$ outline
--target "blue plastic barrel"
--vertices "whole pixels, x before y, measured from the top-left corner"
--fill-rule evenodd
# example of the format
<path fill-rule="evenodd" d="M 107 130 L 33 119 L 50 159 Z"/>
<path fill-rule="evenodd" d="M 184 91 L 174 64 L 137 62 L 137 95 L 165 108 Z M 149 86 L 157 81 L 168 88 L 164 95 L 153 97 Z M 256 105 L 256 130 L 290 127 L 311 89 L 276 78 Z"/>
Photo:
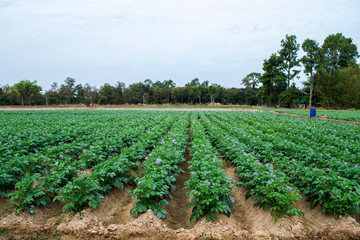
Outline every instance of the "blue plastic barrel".
<path fill-rule="evenodd" d="M 316 117 L 316 109 L 310 109 L 310 117 Z"/>

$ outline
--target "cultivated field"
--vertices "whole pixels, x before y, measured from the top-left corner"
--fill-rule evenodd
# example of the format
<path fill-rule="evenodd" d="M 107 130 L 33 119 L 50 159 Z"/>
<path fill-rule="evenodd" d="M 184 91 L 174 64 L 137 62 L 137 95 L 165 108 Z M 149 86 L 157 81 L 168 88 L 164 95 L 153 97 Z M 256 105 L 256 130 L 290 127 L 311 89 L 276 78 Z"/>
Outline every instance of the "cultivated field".
<path fill-rule="evenodd" d="M 0 111 L 0 238 L 7 239 L 160 239 L 360 239 L 359 211 L 360 207 L 360 126 L 355 124 L 294 117 L 290 115 L 256 111 L 196 111 L 197 109 L 184 109 L 189 111 L 139 111 L 133 110 L 115 111 Z"/>

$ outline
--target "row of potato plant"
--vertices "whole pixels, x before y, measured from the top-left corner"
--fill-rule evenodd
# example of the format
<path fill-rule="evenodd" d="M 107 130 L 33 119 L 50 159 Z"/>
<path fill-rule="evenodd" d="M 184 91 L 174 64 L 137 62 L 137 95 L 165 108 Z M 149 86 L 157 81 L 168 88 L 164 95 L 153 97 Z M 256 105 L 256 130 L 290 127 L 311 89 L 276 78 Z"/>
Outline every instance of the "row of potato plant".
<path fill-rule="evenodd" d="M 191 157 L 189 168 L 191 176 L 185 183 L 185 188 L 190 191 L 185 194 L 192 198 L 190 203 L 187 204 L 187 207 L 192 207 L 192 214 L 190 218 L 190 222 L 193 223 L 200 217 L 205 216 L 207 221 L 213 221 L 217 219 L 215 213 L 222 213 L 229 217 L 231 213 L 231 208 L 235 203 L 234 198 L 230 196 L 233 187 L 229 186 L 234 182 L 234 180 L 226 176 L 224 169 L 222 167 L 223 161 L 217 157 L 217 151 L 213 148 L 207 135 L 203 127 L 197 120 L 197 115 L 193 114 L 190 119 L 191 125 L 190 130 L 191 146 L 189 149 Z"/>
<path fill-rule="evenodd" d="M 143 133 L 146 128 L 151 126 L 152 123 L 149 121 L 142 124 L 140 117 L 129 123 L 129 127 L 125 132 L 123 127 L 119 129 L 114 126 L 113 131 L 116 131 L 115 136 L 107 138 L 103 137 L 99 140 L 94 139 L 92 134 L 87 136 L 87 138 L 83 137 L 83 141 L 75 141 L 68 144 L 63 144 L 59 146 L 53 146 L 46 148 L 44 148 L 42 152 L 31 153 L 27 155 L 15 156 L 10 160 L 0 166 L 0 193 L 3 196 L 11 190 L 14 189 L 16 183 L 19 182 L 26 173 L 35 173 L 48 174 L 52 166 L 67 159 L 74 162 L 78 170 L 84 170 L 113 155 L 117 155 L 120 151 L 120 147 L 124 147 Z M 155 117 L 155 123 L 162 121 L 165 116 L 162 116 L 157 122 Z M 101 132 L 97 131 L 99 135 L 103 136 Z"/>
<path fill-rule="evenodd" d="M 88 168 L 100 161 L 109 157 L 119 154 L 121 149 L 134 143 L 134 139 L 136 139 L 147 130 L 147 129 L 164 120 L 166 116 L 162 115 L 157 116 L 149 115 L 142 116 L 140 115 L 132 115 L 133 119 L 119 119 L 120 122 L 126 121 L 126 124 L 117 124 L 116 122 L 112 125 L 108 125 L 108 130 L 100 129 L 95 124 L 96 132 L 85 138 L 82 138 L 69 144 L 64 144 L 61 146 L 54 147 L 45 152 L 45 154 L 54 158 L 59 158 L 59 159 L 68 157 L 72 159 L 83 159 L 87 161 Z"/>
<path fill-rule="evenodd" d="M 16 184 L 17 191 L 8 195 L 11 199 L 12 203 L 17 211 L 21 211 L 28 207 L 30 212 L 34 212 L 34 205 L 43 205 L 47 206 L 51 198 L 55 196 L 54 200 L 58 199 L 66 202 L 63 209 L 65 211 L 81 211 L 84 206 L 88 205 L 92 207 L 97 207 L 102 200 L 102 194 L 106 194 L 112 187 L 123 187 L 123 183 L 127 183 L 134 178 L 129 174 L 130 170 L 137 165 L 133 163 L 135 155 L 134 152 L 141 156 L 152 147 L 152 143 L 158 139 L 160 134 L 170 127 L 176 118 L 172 117 L 160 122 L 155 121 L 154 123 L 159 125 L 149 130 L 144 134 L 137 134 L 133 135 L 133 145 L 122 150 L 130 155 L 123 154 L 110 158 L 105 161 L 100 160 L 96 164 L 92 164 L 92 169 L 88 170 L 89 164 L 89 160 L 85 158 L 77 158 L 77 159 L 62 157 L 55 162 L 50 161 L 46 164 L 42 164 L 42 167 L 50 165 L 49 174 L 37 174 L 33 175 L 27 174 L 25 178 L 20 181 Z M 39 182 L 34 188 L 33 185 L 35 182 Z"/>
<path fill-rule="evenodd" d="M 256 157 L 266 163 L 272 163 L 274 167 L 283 171 L 289 176 L 292 183 L 297 186 L 300 191 L 307 196 L 307 200 L 311 201 L 311 206 L 321 205 L 324 212 L 334 214 L 335 216 L 353 214 L 359 212 L 360 200 L 360 187 L 356 180 L 351 180 L 338 175 L 338 173 L 329 169 L 309 167 L 295 157 L 289 157 L 275 150 L 273 146 L 279 144 L 275 142 L 266 142 L 261 139 L 263 137 L 256 137 L 246 132 L 246 125 L 239 123 L 238 119 L 224 116 L 216 115 L 222 127 L 230 131 L 237 137 L 239 141 L 245 144 L 248 152 L 252 152 Z M 299 169 L 294 171 L 291 169 Z"/>
<path fill-rule="evenodd" d="M 145 154 L 149 152 L 153 147 L 154 143 L 158 142 L 162 135 L 168 131 L 176 120 L 176 116 L 172 115 L 154 127 L 139 135 L 132 145 L 121 150 L 121 155 L 116 156 L 98 164 L 92 168 L 93 173 L 88 174 L 80 172 L 80 175 L 67 183 L 61 190 L 58 195 L 54 200 L 58 199 L 67 203 L 63 206 L 63 211 L 81 211 L 85 206 L 89 205 L 90 207 L 97 208 L 102 201 L 105 194 L 114 187 L 124 188 L 124 184 L 133 183 L 135 178 L 134 175 L 130 175 L 130 171 L 136 169 L 139 165 L 138 161 L 144 158 Z"/>
<path fill-rule="evenodd" d="M 10 154 L 6 155 L 7 159 L 11 159 L 18 156 L 42 153 L 48 156 L 53 155 L 58 155 L 54 157 L 70 155 L 79 154 L 85 149 L 91 146 L 91 143 L 116 136 L 119 131 L 123 131 L 126 127 L 125 121 L 135 114 L 127 113 L 118 115 L 118 122 L 114 127 L 110 129 L 112 122 L 105 120 L 110 116 L 98 116 L 93 113 L 94 116 L 84 115 L 77 112 L 72 112 L 72 115 L 58 112 L 54 112 L 53 114 L 39 113 L 37 120 L 41 118 L 41 122 L 45 122 L 41 129 L 33 129 L 38 135 L 33 134 L 29 136 L 23 136 L 24 139 L 16 139 L 24 144 L 26 147 L 12 155 Z M 15 132 L 14 134 L 18 136 L 22 128 L 29 129 L 29 126 L 33 125 L 33 122 L 23 121 Z M 10 147 L 11 143 L 9 140 L 3 139 L 4 143 L 3 145 L 0 138 L 0 148 Z M 28 148 L 29 145 L 26 139 L 31 137 L 31 140 L 36 147 L 32 151 Z M 42 134 L 48 136 L 48 137 L 46 146 L 42 146 L 43 138 Z M 60 140 L 58 136 L 66 136 L 69 138 Z M 7 150 L 2 149 L 1 154 L 6 153 Z M 2 156 L 1 160 L 6 160 L 5 156 Z M 67 116 L 69 118 L 63 119 L 63 115 Z M 56 121 L 60 117 L 61 122 Z M 141 125 L 139 121 L 137 125 Z"/>
<path fill-rule="evenodd" d="M 352 154 L 348 154 L 344 152 L 335 155 L 333 148 L 318 144 L 314 142 L 310 145 L 300 144 L 296 141 L 296 137 L 292 138 L 288 137 L 293 135 L 286 134 L 281 134 L 281 131 L 271 134 L 265 132 L 247 125 L 246 132 L 250 134 L 250 139 L 252 134 L 257 134 L 261 135 L 261 143 L 263 146 L 267 144 L 266 148 L 269 148 L 268 143 L 270 143 L 273 152 L 277 152 L 277 154 L 298 160 L 303 162 L 303 164 L 311 168 L 319 168 L 328 171 L 335 171 L 340 176 L 345 177 L 351 180 L 356 180 L 360 184 L 360 173 L 359 169 L 360 157 Z M 240 120 L 245 119 L 237 117 L 236 120 Z M 236 121 L 238 126 L 242 122 Z M 245 127 L 242 124 L 240 128 Z M 342 152 L 338 149 L 335 149 L 339 152 Z"/>
<path fill-rule="evenodd" d="M 73 142 L 77 145 L 81 144 L 83 148 L 90 147 L 91 142 L 100 141 L 114 137 L 127 128 L 132 128 L 128 125 L 137 122 L 136 125 L 141 126 L 140 120 L 147 122 L 154 118 L 157 114 L 141 113 L 135 113 L 132 111 L 126 111 L 120 114 L 115 114 L 111 112 L 103 112 L 100 116 L 93 111 L 87 111 L 91 113 L 84 114 L 83 112 L 65 111 L 56 111 L 54 112 L 36 113 L 35 119 L 21 117 L 25 114 L 23 113 L 16 116 L 23 120 L 20 123 L 16 120 L 12 122 L 10 118 L 6 120 L 3 114 L 0 114 L 0 121 L 5 123 L 8 128 L 0 131 L 0 152 L 2 155 L 0 160 L 10 159 L 15 155 L 19 156 L 21 155 L 40 152 L 49 152 L 47 155 L 58 150 L 58 153 L 62 151 L 62 147 L 66 146 L 64 150 L 69 151 Z M 16 147 L 21 148 L 21 151 L 15 151 L 15 154 L 10 154 L 12 145 L 11 142 L 16 142 Z M 40 128 L 33 120 L 44 123 Z M 11 136 L 2 136 L 7 132 L 12 132 Z M 44 147 L 42 142 L 47 142 Z M 33 149 L 28 148 L 34 145 Z M 82 152 L 75 149 L 75 152 Z M 32 144 L 28 143 L 31 139 Z M 87 141 L 90 144 L 86 145 Z M 16 138 L 16 141 L 12 137 Z"/>
<path fill-rule="evenodd" d="M 177 175 L 183 171 L 179 166 L 179 163 L 185 160 L 184 155 L 188 138 L 187 132 L 188 120 L 188 113 L 173 125 L 173 127 L 154 148 L 150 154 L 145 159 L 142 165 L 144 170 L 140 172 L 140 176 L 136 178 L 137 186 L 135 189 L 130 191 L 130 193 L 133 198 L 137 198 L 135 205 L 131 210 L 131 214 L 136 216 L 140 213 L 145 212 L 150 208 L 153 212 L 159 219 L 164 219 L 167 213 L 164 207 L 169 204 L 168 199 L 172 199 L 171 189 L 176 190 L 175 182 Z"/>
<path fill-rule="evenodd" d="M 269 208 L 275 222 L 278 218 L 284 215 L 303 215 L 303 212 L 293 206 L 301 197 L 297 188 L 290 183 L 290 178 L 285 175 L 282 171 L 273 168 L 272 164 L 263 164 L 251 153 L 246 152 L 246 146 L 229 132 L 221 128 L 221 126 L 216 120 L 210 121 L 207 117 L 203 116 L 201 118 L 201 122 L 205 127 L 212 142 L 219 152 L 227 159 L 236 166 L 236 172 L 239 178 L 238 185 L 249 189 L 246 195 L 246 198 L 252 197 L 250 198 L 257 202 L 253 205 L 265 208 Z"/>
<path fill-rule="evenodd" d="M 2 129 L 0 129 L 0 155 L 2 162 L 10 159 L 15 155 L 20 155 L 32 153 L 36 151 L 40 151 L 45 147 L 64 142 L 70 142 L 80 135 L 81 135 L 91 130 L 87 127 L 88 123 L 83 115 L 69 115 L 65 113 L 62 115 L 52 112 L 32 113 L 34 112 L 22 112 L 14 114 L 2 112 L 0 112 L 0 121 L 2 124 Z M 75 120 L 75 118 L 79 118 L 84 121 Z"/>
<path fill-rule="evenodd" d="M 359 162 L 360 158 L 360 145 L 358 144 L 360 134 L 360 130 L 359 126 L 352 124 L 334 123 L 330 123 L 322 121 L 316 121 L 300 119 L 291 116 L 281 115 L 266 116 L 269 114 L 261 114 L 265 116 L 261 118 L 253 114 L 252 116 L 246 118 L 239 115 L 236 116 L 240 121 L 244 121 L 254 129 L 267 132 L 270 128 L 272 132 L 270 136 L 274 138 L 281 138 L 285 140 L 294 142 L 299 150 L 308 148 L 313 150 L 316 154 L 319 150 L 326 156 L 349 162 Z M 340 128 L 337 126 L 339 125 L 343 126 Z M 315 146 L 318 149 L 312 149 Z"/>

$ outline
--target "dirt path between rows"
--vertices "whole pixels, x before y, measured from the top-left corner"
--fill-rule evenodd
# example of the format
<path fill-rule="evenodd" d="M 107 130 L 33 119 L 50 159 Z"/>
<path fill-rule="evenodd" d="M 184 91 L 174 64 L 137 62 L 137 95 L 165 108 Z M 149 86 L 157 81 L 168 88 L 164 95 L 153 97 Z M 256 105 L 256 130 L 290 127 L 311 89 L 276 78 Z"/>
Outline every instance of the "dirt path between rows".
<path fill-rule="evenodd" d="M 169 205 L 165 209 L 168 213 L 164 221 L 167 226 L 172 229 L 175 230 L 183 228 L 184 229 L 188 229 L 193 228 L 189 221 L 191 214 L 191 209 L 186 207 L 187 203 L 190 202 L 190 198 L 186 197 L 187 190 L 183 188 L 185 187 L 184 183 L 190 178 L 188 167 L 188 162 L 181 162 L 180 167 L 184 172 L 178 175 L 176 179 L 176 185 L 177 189 L 176 191 L 172 189 L 171 193 L 174 198 L 169 200 Z"/>
<path fill-rule="evenodd" d="M 18 107 L 10 107 L 8 106 L 4 107 L 0 106 L 0 111 L 53 111 L 58 110 L 62 111 L 67 110 L 130 110 L 153 111 L 258 111 L 251 108 L 229 107 L 216 107 L 196 106 L 192 107 L 192 106 L 187 107 L 165 106 L 164 107 L 158 106 L 93 106 L 89 107 L 83 106 L 53 106 L 45 107 L 47 106 L 39 107 L 34 106 Z"/>
<path fill-rule="evenodd" d="M 304 212 L 304 217 L 295 217 L 285 216 L 274 223 L 269 210 L 265 210 L 253 207 L 254 201 L 244 198 L 247 190 L 239 187 L 231 192 L 237 203 L 233 206 L 230 218 L 221 214 L 217 214 L 218 220 L 214 223 L 209 223 L 203 218 L 192 226 L 189 221 L 191 210 L 186 208 L 186 203 L 191 200 L 185 197 L 184 182 L 189 178 L 188 173 L 183 173 L 178 176 L 176 185 L 179 191 L 173 191 L 174 197 L 167 208 L 168 214 L 166 220 L 160 220 L 155 217 L 150 210 L 136 218 L 130 215 L 130 210 L 136 201 L 127 193 L 132 187 L 128 187 L 124 190 L 114 189 L 105 198 L 99 209 L 85 209 L 83 218 L 78 214 L 61 212 L 62 203 L 57 202 L 53 203 L 50 209 L 44 208 L 37 208 L 35 214 L 22 213 L 16 214 L 11 211 L 9 206 L 5 206 L 8 200 L 1 199 L 0 206 L 0 239 L 59 239 L 178 239 L 317 239 L 360 239 L 360 224 L 352 217 L 341 217 L 337 219 L 331 215 L 324 215 L 320 208 L 311 209 L 303 197 L 295 206 Z M 228 177 L 238 181 L 234 167 L 227 163 L 223 166 Z M 184 162 L 180 165 L 186 172 L 188 163 Z"/>

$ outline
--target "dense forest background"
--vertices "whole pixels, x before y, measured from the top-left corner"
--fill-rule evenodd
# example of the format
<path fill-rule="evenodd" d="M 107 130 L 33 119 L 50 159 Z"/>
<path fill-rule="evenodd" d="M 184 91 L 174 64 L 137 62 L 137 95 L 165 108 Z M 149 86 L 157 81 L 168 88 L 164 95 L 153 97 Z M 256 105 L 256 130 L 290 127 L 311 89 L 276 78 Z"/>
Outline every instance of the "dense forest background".
<path fill-rule="evenodd" d="M 281 41 L 280 50 L 263 61 L 262 73 L 256 72 L 249 73 L 241 82 L 245 88 L 225 88 L 217 84 L 211 84 L 207 81 L 201 81 L 197 78 L 191 80 L 183 87 L 177 87 L 173 80 L 155 81 L 147 79 L 142 82 L 132 84 L 128 86 L 121 82 L 117 82 L 114 86 L 106 83 L 98 88 L 94 86 L 78 84 L 74 78 L 69 77 L 61 84 L 54 82 L 49 90 L 45 91 L 38 85 L 36 81 L 22 80 L 12 86 L 8 85 L 0 86 L 0 105 L 52 105 L 83 104 L 87 105 L 96 104 L 104 105 L 111 104 L 210 104 L 218 103 L 225 104 L 257 105 L 289 107 L 310 106 L 320 106 L 330 108 L 353 108 L 360 109 L 360 66 L 357 62 L 359 55 L 357 47 L 350 38 L 345 37 L 342 33 L 328 35 L 321 46 L 316 40 L 307 39 L 300 45 L 297 41 L 295 35 L 287 35 Z M 307 76 L 303 89 L 298 89 L 293 82 L 302 70 Z M 305 54 L 299 59 L 298 54 L 300 46 Z"/>

